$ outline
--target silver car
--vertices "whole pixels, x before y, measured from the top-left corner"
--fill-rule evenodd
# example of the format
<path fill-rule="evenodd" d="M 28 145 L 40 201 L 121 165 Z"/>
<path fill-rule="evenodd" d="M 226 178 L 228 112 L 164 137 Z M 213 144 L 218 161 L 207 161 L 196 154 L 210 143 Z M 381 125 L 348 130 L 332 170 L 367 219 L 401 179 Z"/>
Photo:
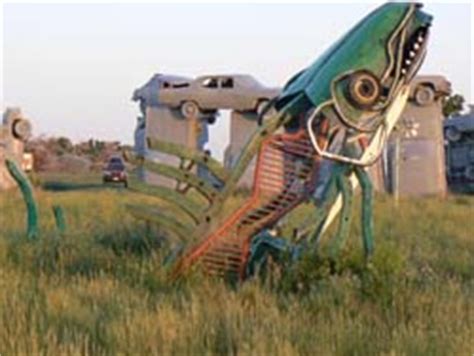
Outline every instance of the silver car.
<path fill-rule="evenodd" d="M 280 90 L 275 88 L 268 88 L 263 86 L 255 79 L 251 76 L 247 75 L 210 75 L 196 78 L 195 80 L 170 83 L 167 85 L 162 85 L 158 93 L 158 100 L 160 104 L 169 106 L 173 108 L 179 108 L 184 117 L 189 118 L 196 117 L 200 112 L 205 113 L 212 113 L 219 109 L 230 109 L 240 111 L 254 111 L 260 114 L 271 99 L 275 97 L 279 94 Z"/>

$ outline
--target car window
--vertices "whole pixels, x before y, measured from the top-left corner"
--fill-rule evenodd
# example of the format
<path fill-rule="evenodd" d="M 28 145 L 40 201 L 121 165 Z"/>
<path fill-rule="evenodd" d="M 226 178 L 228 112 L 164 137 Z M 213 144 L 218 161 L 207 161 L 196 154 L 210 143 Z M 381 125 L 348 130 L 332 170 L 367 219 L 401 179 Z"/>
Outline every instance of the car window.
<path fill-rule="evenodd" d="M 233 78 L 223 78 L 221 81 L 221 87 L 225 89 L 230 89 L 234 87 L 234 82 Z"/>
<path fill-rule="evenodd" d="M 125 167 L 124 167 L 123 163 L 119 162 L 112 162 L 108 165 L 107 169 L 112 170 L 124 170 Z"/>
<path fill-rule="evenodd" d="M 175 83 L 177 84 L 173 84 L 172 87 L 175 88 L 182 88 L 189 87 L 189 83 Z"/>
<path fill-rule="evenodd" d="M 218 86 L 217 79 L 215 78 L 207 78 L 203 80 L 202 85 L 203 87 L 208 88 L 217 88 Z"/>

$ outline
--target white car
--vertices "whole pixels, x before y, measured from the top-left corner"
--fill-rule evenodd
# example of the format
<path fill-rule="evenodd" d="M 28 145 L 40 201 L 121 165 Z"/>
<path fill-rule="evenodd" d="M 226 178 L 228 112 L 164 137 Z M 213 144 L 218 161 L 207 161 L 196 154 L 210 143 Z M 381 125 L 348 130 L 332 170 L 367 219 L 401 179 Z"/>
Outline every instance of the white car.
<path fill-rule="evenodd" d="M 163 81 L 158 92 L 158 100 L 160 104 L 169 106 L 173 108 L 179 108 L 184 117 L 189 118 L 195 117 L 200 113 L 212 113 L 219 109 L 228 109 L 240 111 L 253 111 L 260 114 L 267 105 L 269 101 L 275 97 L 280 93 L 280 89 L 265 87 L 250 75 L 211 75 L 199 77 L 190 81 L 175 81 L 170 83 Z"/>

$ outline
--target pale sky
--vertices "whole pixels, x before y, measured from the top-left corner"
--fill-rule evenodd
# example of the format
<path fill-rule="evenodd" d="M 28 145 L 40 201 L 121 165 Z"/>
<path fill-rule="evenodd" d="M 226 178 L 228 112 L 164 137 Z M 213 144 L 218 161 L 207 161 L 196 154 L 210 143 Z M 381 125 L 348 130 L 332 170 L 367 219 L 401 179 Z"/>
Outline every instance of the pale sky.
<path fill-rule="evenodd" d="M 268 86 L 282 86 L 289 77 L 309 64 L 362 17 L 378 5 L 372 4 L 208 4 L 204 5 L 168 4 L 3 4 L 3 45 L 2 106 L 20 106 L 33 122 L 35 134 L 54 136 L 65 135 L 76 141 L 91 137 L 132 143 L 138 107 L 130 100 L 134 89 L 142 85 L 155 73 L 195 76 L 206 74 L 249 73 Z M 462 94 L 471 103 L 473 87 L 471 48 L 472 44 L 471 3 L 447 4 L 429 3 L 423 9 L 434 16 L 428 56 L 420 73 L 445 75 L 452 83 L 454 91 Z M 227 142 L 229 126 L 225 114 L 211 132 L 211 147 L 219 157 Z"/>

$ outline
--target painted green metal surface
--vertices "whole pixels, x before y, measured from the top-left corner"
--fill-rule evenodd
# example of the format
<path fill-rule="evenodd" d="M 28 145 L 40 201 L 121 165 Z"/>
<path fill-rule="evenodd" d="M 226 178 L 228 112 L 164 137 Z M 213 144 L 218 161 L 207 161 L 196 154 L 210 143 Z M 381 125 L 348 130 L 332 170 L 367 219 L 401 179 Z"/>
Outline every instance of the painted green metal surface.
<path fill-rule="evenodd" d="M 252 276 L 260 272 L 264 272 L 269 257 L 273 258 L 273 261 L 282 263 L 286 259 L 292 262 L 296 261 L 301 255 L 304 249 L 303 244 L 293 244 L 287 240 L 281 237 L 274 236 L 264 229 L 262 232 L 255 236 L 250 247 L 249 257 L 246 270 L 246 276 Z"/>
<path fill-rule="evenodd" d="M 195 223 L 199 223 L 202 219 L 203 212 L 204 208 L 183 194 L 172 189 L 160 186 L 154 186 L 146 184 L 134 178 L 129 178 L 129 190 L 138 192 L 156 197 L 165 201 L 169 204 L 175 205 L 177 209 L 179 209 L 185 214 L 189 216 Z"/>
<path fill-rule="evenodd" d="M 337 190 L 341 193 L 343 201 L 343 206 L 340 215 L 338 230 L 336 235 L 330 248 L 330 255 L 334 258 L 336 258 L 341 248 L 344 244 L 347 239 L 349 232 L 351 222 L 353 201 L 353 192 L 349 182 L 347 176 L 346 172 L 342 172 L 337 178 Z"/>
<path fill-rule="evenodd" d="M 188 184 L 204 195 L 207 199 L 211 202 L 218 197 L 219 191 L 210 184 L 210 183 L 203 179 L 198 177 L 197 175 L 189 171 L 183 171 L 183 170 L 166 164 L 153 162 L 149 161 L 145 161 L 143 164 L 144 168 L 154 173 L 156 173 L 166 177 L 172 178 L 182 183 Z"/>
<path fill-rule="evenodd" d="M 315 246 L 319 245 L 322 236 L 324 232 L 323 229 L 330 209 L 339 192 L 337 182 L 341 174 L 345 174 L 344 173 L 346 169 L 343 165 L 337 164 L 331 172 L 331 175 L 323 193 L 321 200 L 321 204 L 313 200 L 313 203 L 315 207 L 315 228 L 309 239 L 309 241 L 314 243 Z"/>
<path fill-rule="evenodd" d="M 167 230 L 172 232 L 176 235 L 182 240 L 187 240 L 191 235 L 192 231 L 192 227 L 186 225 L 169 215 L 165 215 L 163 210 L 161 210 L 155 207 L 131 204 L 127 204 L 127 208 L 130 213 L 137 218 L 147 221 L 153 222 Z"/>
<path fill-rule="evenodd" d="M 362 209 L 361 218 L 363 242 L 365 254 L 369 258 L 373 253 L 374 248 L 373 235 L 373 187 L 369 176 L 365 170 L 358 167 L 356 167 L 355 172 L 360 184 L 362 192 Z"/>
<path fill-rule="evenodd" d="M 33 193 L 33 189 L 31 184 L 28 178 L 24 172 L 19 168 L 15 161 L 11 160 L 7 158 L 5 161 L 6 166 L 9 172 L 18 185 L 23 196 L 24 201 L 26 206 L 27 214 L 27 237 L 30 239 L 37 239 L 39 230 L 38 226 L 39 224 L 38 210 L 36 201 Z"/>
<path fill-rule="evenodd" d="M 230 174 L 222 165 L 220 162 L 200 151 L 194 150 L 184 146 L 173 143 L 155 139 L 150 137 L 146 139 L 150 149 L 165 153 L 176 156 L 183 159 L 187 159 L 197 164 L 200 164 L 207 168 L 216 178 L 225 183 Z"/>
<path fill-rule="evenodd" d="M 381 76 L 389 60 L 386 49 L 387 44 L 395 28 L 397 28 L 412 6 L 408 3 L 389 3 L 377 9 L 359 23 L 324 53 L 311 65 L 292 79 L 285 87 L 279 99 L 281 100 L 303 92 L 315 107 L 331 97 L 330 84 L 334 79 L 344 72 L 370 68 L 376 75 Z"/>
<path fill-rule="evenodd" d="M 57 205 L 53 205 L 53 207 L 52 207 L 56 225 L 58 231 L 60 235 L 63 235 L 66 231 L 67 226 L 66 223 L 63 210 L 61 206 Z"/>

